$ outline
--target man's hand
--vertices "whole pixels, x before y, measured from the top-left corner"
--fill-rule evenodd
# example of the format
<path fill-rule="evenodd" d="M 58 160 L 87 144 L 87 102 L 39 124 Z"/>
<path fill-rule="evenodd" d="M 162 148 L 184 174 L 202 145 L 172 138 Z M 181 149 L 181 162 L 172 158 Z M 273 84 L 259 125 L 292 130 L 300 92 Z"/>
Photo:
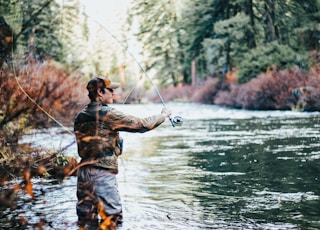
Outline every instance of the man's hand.
<path fill-rule="evenodd" d="M 164 107 L 161 112 L 162 115 L 166 117 L 170 118 L 171 114 L 171 110 L 165 107 Z"/>

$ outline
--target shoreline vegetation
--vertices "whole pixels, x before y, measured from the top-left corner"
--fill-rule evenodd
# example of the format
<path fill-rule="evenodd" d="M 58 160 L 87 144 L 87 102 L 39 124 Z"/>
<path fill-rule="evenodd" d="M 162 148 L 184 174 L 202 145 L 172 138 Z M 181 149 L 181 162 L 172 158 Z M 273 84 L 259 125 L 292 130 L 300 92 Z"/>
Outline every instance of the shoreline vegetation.
<path fill-rule="evenodd" d="M 297 67 L 293 67 L 289 69 L 278 70 L 276 67 L 268 68 L 266 72 L 260 74 L 255 78 L 246 83 L 240 84 L 237 81 L 237 71 L 230 72 L 212 77 L 208 77 L 199 81 L 193 86 L 188 85 L 182 86 L 171 87 L 161 90 L 161 95 L 165 101 L 173 101 L 192 102 L 217 105 L 230 108 L 252 110 L 289 110 L 307 112 L 320 111 L 320 63 L 315 65 L 307 72 Z M 160 102 L 159 98 L 157 96 L 148 98 L 153 102 Z"/>

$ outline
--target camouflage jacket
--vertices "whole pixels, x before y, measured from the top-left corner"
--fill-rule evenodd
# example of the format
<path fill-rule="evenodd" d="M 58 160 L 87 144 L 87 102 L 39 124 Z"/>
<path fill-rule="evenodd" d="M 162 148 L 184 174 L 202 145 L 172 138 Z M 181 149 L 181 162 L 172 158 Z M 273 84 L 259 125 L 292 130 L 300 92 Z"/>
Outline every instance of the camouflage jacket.
<path fill-rule="evenodd" d="M 76 116 L 74 124 L 74 129 L 76 137 L 79 155 L 82 159 L 82 161 L 87 161 L 96 160 L 95 166 L 106 168 L 117 172 L 118 166 L 117 158 L 122 152 L 122 140 L 119 135 L 119 131 L 136 132 L 142 133 L 151 130 L 155 128 L 165 121 L 165 117 L 160 114 L 144 118 L 139 118 L 129 115 L 127 115 L 117 110 L 106 105 L 99 104 L 95 102 L 91 102 Z"/>

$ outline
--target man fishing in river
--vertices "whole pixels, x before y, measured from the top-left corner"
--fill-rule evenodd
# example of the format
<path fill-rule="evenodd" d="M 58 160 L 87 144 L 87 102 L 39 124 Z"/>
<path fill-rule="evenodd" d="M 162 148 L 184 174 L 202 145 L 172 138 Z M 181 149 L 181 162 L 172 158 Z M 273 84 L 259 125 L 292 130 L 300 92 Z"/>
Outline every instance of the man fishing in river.
<path fill-rule="evenodd" d="M 154 115 L 143 119 L 135 117 L 131 115 L 127 115 L 107 105 L 113 104 L 114 90 L 121 85 L 110 81 L 110 80 L 99 77 L 95 77 L 88 82 L 87 87 L 90 103 L 75 117 L 74 128 L 78 149 L 78 153 L 84 166 L 80 167 L 78 170 L 77 194 L 78 200 L 76 208 L 80 227 L 87 223 L 98 222 L 98 204 L 100 205 L 107 216 L 116 224 L 122 223 L 122 209 L 120 197 L 117 186 L 116 174 L 118 173 L 118 156 L 122 154 L 123 140 L 119 135 L 119 131 L 134 132 L 143 133 L 154 129 L 164 122 L 166 118 L 170 118 L 171 111 L 164 106 L 160 114 Z"/>

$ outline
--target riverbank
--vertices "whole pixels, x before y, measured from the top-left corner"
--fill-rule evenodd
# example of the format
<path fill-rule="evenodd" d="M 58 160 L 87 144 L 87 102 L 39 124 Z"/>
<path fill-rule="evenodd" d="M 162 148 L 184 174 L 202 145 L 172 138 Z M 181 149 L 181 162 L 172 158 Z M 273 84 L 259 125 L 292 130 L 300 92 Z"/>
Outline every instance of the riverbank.
<path fill-rule="evenodd" d="M 43 191 L 39 192 L 34 187 L 34 181 L 41 178 L 50 181 L 63 182 L 65 179 L 75 175 L 78 164 L 75 158 L 65 156 L 60 151 L 34 148 L 30 148 L 30 143 L 16 146 L 11 146 L 6 149 L 6 155 L 3 154 L 3 150 L 1 150 L 0 167 L 0 210 L 4 211 L 7 210 L 15 210 L 20 206 L 41 199 L 45 192 Z M 30 223 L 24 215 L 20 215 L 19 220 L 10 220 L 15 222 L 17 221 L 24 226 L 28 226 L 39 229 L 43 229 L 44 222 L 40 220 L 37 224 Z M 4 224 L 7 225 L 10 221 Z"/>
<path fill-rule="evenodd" d="M 198 81 L 196 86 L 185 85 L 183 86 L 171 87 L 161 90 L 161 95 L 165 101 L 184 101 L 208 104 L 212 104 L 231 108 L 262 111 L 266 110 L 301 111 L 305 111 L 309 112 L 316 111 L 320 111 L 320 64 L 316 64 L 307 72 L 297 67 L 283 70 L 271 69 L 264 73 L 262 73 L 255 78 L 248 82 L 243 84 L 237 84 L 236 75 L 232 78 L 227 78 L 228 74 L 214 77 L 209 77 Z M 148 96 L 149 100 L 156 102 L 160 102 L 159 97 L 152 92 Z"/>
<path fill-rule="evenodd" d="M 0 180 L 3 183 L 8 180 L 15 179 L 19 177 L 23 177 L 24 171 L 29 169 L 32 177 L 44 177 L 50 179 L 55 179 L 62 180 L 64 177 L 69 176 L 69 172 L 76 167 L 77 163 L 76 159 L 72 157 L 68 157 L 63 154 L 57 149 L 53 150 L 47 149 L 31 148 L 29 143 L 15 146 L 11 146 L 1 149 L 0 168 Z"/>

